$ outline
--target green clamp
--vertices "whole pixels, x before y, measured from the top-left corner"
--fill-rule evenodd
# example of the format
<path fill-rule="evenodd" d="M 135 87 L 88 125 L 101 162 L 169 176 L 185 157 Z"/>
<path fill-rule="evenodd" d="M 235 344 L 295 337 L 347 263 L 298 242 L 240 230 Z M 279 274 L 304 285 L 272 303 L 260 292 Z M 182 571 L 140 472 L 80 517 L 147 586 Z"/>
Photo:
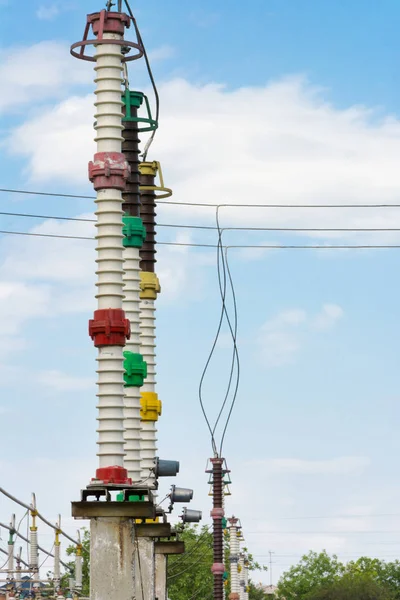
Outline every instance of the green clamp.
<path fill-rule="evenodd" d="M 158 122 L 152 117 L 150 105 L 148 98 L 142 92 L 132 91 L 126 89 L 122 96 L 122 100 L 125 106 L 125 115 L 122 120 L 125 122 L 131 122 L 142 123 L 146 125 L 138 128 L 138 132 L 147 132 L 156 130 L 158 127 Z M 132 109 L 139 109 L 144 100 L 147 113 L 147 117 L 132 116 Z"/>
<path fill-rule="evenodd" d="M 221 520 L 222 528 L 223 530 L 226 529 L 227 525 L 227 520 L 224 516 Z"/>
<path fill-rule="evenodd" d="M 140 217 L 136 217 L 125 215 L 122 220 L 123 222 L 123 226 L 122 231 L 124 236 L 123 243 L 123 247 L 130 247 L 141 248 L 146 237 L 146 230 Z"/>
<path fill-rule="evenodd" d="M 223 581 L 227 581 L 228 579 L 228 574 L 226 571 L 224 572 L 222 577 Z"/>
<path fill-rule="evenodd" d="M 124 367 L 125 371 L 124 375 L 125 387 L 142 387 L 144 380 L 147 376 L 147 363 L 143 359 L 141 354 L 134 353 L 127 351 L 123 353 L 124 359 Z"/>

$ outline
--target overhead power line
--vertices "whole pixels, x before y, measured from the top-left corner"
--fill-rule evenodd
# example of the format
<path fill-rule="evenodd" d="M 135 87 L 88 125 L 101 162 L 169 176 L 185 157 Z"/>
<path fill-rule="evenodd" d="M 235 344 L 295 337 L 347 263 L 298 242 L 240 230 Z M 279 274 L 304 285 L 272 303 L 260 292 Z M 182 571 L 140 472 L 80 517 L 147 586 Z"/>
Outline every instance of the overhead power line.
<path fill-rule="evenodd" d="M 35 508 L 37 515 L 39 519 L 54 530 L 60 533 L 69 540 L 76 545 L 78 545 L 78 541 L 73 538 L 63 531 L 60 527 L 56 526 L 49 521 Z M 8 492 L 3 488 L 0 487 L 0 493 L 1 493 L 16 503 L 28 510 L 32 510 L 32 506 L 28 505 L 15 497 Z"/>
<path fill-rule="evenodd" d="M 400 208 L 400 204 L 394 203 L 349 204 L 278 204 L 274 203 L 262 204 L 247 204 L 225 203 L 219 204 L 211 203 L 184 202 L 165 200 L 157 200 L 157 204 L 203 207 L 218 208 L 280 208 L 303 209 L 312 209 L 316 208 L 323 209 L 344 209 L 349 208 L 353 209 L 366 208 Z M 60 197 L 82 199 L 96 199 L 95 196 L 38 191 L 0 188 L 0 192 L 7 193 L 23 194 L 43 196 L 54 197 Z"/>
<path fill-rule="evenodd" d="M 335 232 L 400 232 L 400 227 L 339 227 L 335 228 L 317 227 L 269 227 L 247 226 L 231 226 L 227 227 L 220 227 L 220 232 L 233 231 L 247 231 L 270 232 L 324 232 L 328 233 Z M 41 219 L 56 220 L 75 222 L 82 222 L 95 223 L 96 219 L 86 218 L 61 216 L 57 215 L 47 215 L 28 213 L 18 213 L 14 212 L 0 211 L 0 215 L 13 217 Z M 195 229 L 203 230 L 218 231 L 217 226 L 208 225 L 188 224 L 166 223 L 157 223 L 158 227 L 170 228 Z"/>
<path fill-rule="evenodd" d="M 312 245 L 262 244 L 258 245 L 252 244 L 238 244 L 236 245 L 230 245 L 222 246 L 225 250 L 242 249 L 262 249 L 281 250 L 285 249 L 318 250 L 351 249 L 399 249 L 400 245 L 375 245 L 371 244 L 339 245 Z M 79 240 L 94 241 L 95 237 L 54 234 L 49 234 L 30 232 L 24 232 L 4 230 L 0 230 L 0 234 L 39 237 L 45 238 L 62 239 Z M 205 248 L 218 248 L 217 244 L 195 243 L 157 241 L 157 245 Z"/>

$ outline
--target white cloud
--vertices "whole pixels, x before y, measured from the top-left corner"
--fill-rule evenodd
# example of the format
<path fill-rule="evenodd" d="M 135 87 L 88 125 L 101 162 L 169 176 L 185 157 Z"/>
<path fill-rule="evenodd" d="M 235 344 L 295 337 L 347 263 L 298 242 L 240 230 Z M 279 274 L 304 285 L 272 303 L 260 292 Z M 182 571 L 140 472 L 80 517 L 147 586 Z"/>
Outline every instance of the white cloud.
<path fill-rule="evenodd" d="M 70 56 L 67 44 L 53 41 L 43 41 L 31 46 L 21 46 L 4 49 L 0 51 L 0 78 L 2 82 L 2 92 L 0 98 L 0 113 L 9 110 L 14 110 L 24 104 L 53 99 L 62 98 L 68 90 L 77 85 L 90 84 L 91 74 L 86 65 Z"/>
<path fill-rule="evenodd" d="M 327 103 L 322 92 L 298 77 L 291 77 L 257 88 L 245 88 L 229 91 L 221 85 L 195 85 L 183 80 L 168 81 L 159 87 L 163 102 L 162 126 L 157 133 L 156 158 L 162 161 L 166 183 L 174 189 L 176 199 L 192 202 L 225 202 L 239 204 L 250 197 L 252 202 L 281 204 L 340 203 L 396 202 L 400 191 L 397 167 L 400 150 L 400 127 L 398 121 L 385 115 L 381 118 L 372 111 L 362 107 L 339 109 Z M 80 185 L 87 183 L 86 165 L 94 150 L 92 125 L 94 112 L 91 96 L 68 98 L 55 107 L 28 120 L 13 132 L 7 143 L 9 151 L 27 156 L 30 181 L 66 183 Z M 395 227 L 400 225 L 400 213 L 394 209 L 363 211 L 348 208 L 347 212 L 330 210 L 230 209 L 225 208 L 221 210 L 222 226 L 242 225 L 305 227 Z M 340 240 L 365 241 L 379 238 L 375 234 L 331 233 L 309 232 L 301 235 L 323 242 Z M 209 222 L 214 219 L 213 211 L 186 208 L 184 217 Z M 183 218 L 175 206 L 168 207 L 170 218 Z M 398 233 L 380 235 L 389 243 L 398 238 Z M 213 152 L 204 152 L 212 140 Z M 238 233 L 229 232 L 229 241 Z M 251 240 L 257 240 L 257 233 L 252 233 Z"/>
<path fill-rule="evenodd" d="M 52 20 L 56 18 L 59 14 L 60 12 L 60 7 L 58 3 L 53 3 L 55 4 L 45 5 L 41 5 L 36 12 L 36 15 L 39 20 Z"/>
<path fill-rule="evenodd" d="M 330 330 L 336 323 L 338 321 L 342 318 L 344 313 L 342 308 L 340 306 L 333 304 L 325 304 L 320 313 L 314 318 L 314 322 L 313 324 L 315 328 L 320 331 Z"/>
<path fill-rule="evenodd" d="M 39 374 L 37 378 L 37 382 L 47 387 L 56 392 L 76 391 L 93 390 L 95 384 L 93 378 L 87 377 L 80 377 L 72 376 L 56 370 L 52 370 L 48 371 L 45 371 Z"/>
<path fill-rule="evenodd" d="M 345 456 L 326 460 L 308 460 L 293 458 L 283 458 L 271 459 L 260 461 L 264 467 L 272 472 L 279 473 L 313 475 L 336 475 L 359 474 L 363 473 L 370 464 L 370 459 L 366 457 Z"/>
<path fill-rule="evenodd" d="M 277 367 L 293 363 L 302 345 L 305 335 L 313 331 L 321 333 L 332 329 L 338 320 L 342 318 L 344 313 L 343 309 L 338 305 L 334 304 L 324 304 L 321 310 L 315 316 L 308 314 L 304 309 L 293 309 L 282 311 L 264 323 L 261 328 L 258 338 L 259 353 L 262 361 L 266 366 L 273 367 Z"/>

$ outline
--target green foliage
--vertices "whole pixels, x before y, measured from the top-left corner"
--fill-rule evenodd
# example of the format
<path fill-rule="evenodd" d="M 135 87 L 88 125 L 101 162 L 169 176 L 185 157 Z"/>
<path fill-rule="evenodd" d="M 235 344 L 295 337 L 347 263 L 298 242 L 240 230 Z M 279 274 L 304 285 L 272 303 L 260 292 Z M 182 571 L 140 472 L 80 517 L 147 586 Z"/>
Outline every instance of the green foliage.
<path fill-rule="evenodd" d="M 336 556 L 329 556 L 325 551 L 319 554 L 312 552 L 302 558 L 298 565 L 294 566 L 285 573 L 278 584 L 278 599 L 285 600 L 400 600 L 400 561 L 388 562 L 366 557 L 362 557 L 356 561 L 352 561 L 345 565 L 339 562 Z"/>
<path fill-rule="evenodd" d="M 212 533 L 205 527 L 194 526 L 185 528 L 179 537 L 185 544 L 185 554 L 168 557 L 168 572 L 167 577 L 168 593 L 170 600 L 187 600 L 196 594 L 195 598 L 205 599 L 212 594 L 213 586 L 213 577 L 211 571 L 211 566 L 213 562 L 212 539 Z"/>
<path fill-rule="evenodd" d="M 370 575 L 363 573 L 352 574 L 347 572 L 343 577 L 329 586 L 321 588 L 308 596 L 308 600 L 393 600 L 394 597 L 387 587 L 377 582 Z"/>
<path fill-rule="evenodd" d="M 179 535 L 179 539 L 185 542 L 185 554 L 168 556 L 168 570 L 167 574 L 168 593 L 170 600 L 188 600 L 192 598 L 199 600 L 211 600 L 213 589 L 213 576 L 211 572 L 211 568 L 213 561 L 213 539 L 212 532 L 205 526 L 201 528 L 196 525 L 189 527 L 185 527 Z M 85 528 L 82 532 L 83 560 L 83 585 L 82 596 L 89 596 L 90 586 L 90 533 Z M 249 600 L 268 600 L 268 596 L 250 582 Z M 253 556 L 245 549 L 248 558 L 250 571 L 266 569 L 254 560 Z M 229 565 L 229 557 L 228 538 L 225 538 L 225 554 L 226 564 Z M 69 573 L 65 573 L 62 583 L 63 590 L 67 590 Z M 76 553 L 76 547 L 71 545 L 67 549 L 67 554 L 73 557 Z M 225 587 L 227 599 L 230 591 L 229 577 Z M 74 562 L 70 561 L 69 565 L 74 571 Z"/>
<path fill-rule="evenodd" d="M 277 597 L 282 600 L 299 600 L 306 599 L 309 593 L 322 586 L 333 584 L 336 581 L 344 574 L 345 567 L 340 563 L 335 555 L 331 557 L 324 551 L 320 553 L 311 552 L 303 557 L 297 565 L 292 567 L 284 574 L 279 582 L 278 587 Z"/>
<path fill-rule="evenodd" d="M 258 586 L 253 583 L 250 583 L 249 590 L 249 600 L 271 600 L 271 595 L 267 595 L 263 590 L 261 586 Z"/>

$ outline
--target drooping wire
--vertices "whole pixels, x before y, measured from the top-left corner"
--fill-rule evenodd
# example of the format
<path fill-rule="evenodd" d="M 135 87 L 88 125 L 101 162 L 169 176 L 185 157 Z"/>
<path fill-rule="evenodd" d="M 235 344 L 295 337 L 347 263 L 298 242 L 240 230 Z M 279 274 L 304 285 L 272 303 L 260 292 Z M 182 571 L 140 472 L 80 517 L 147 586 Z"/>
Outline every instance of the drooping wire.
<path fill-rule="evenodd" d="M 146 66 L 151 83 L 153 88 L 155 99 L 156 109 L 155 116 L 155 120 L 158 124 L 159 119 L 160 109 L 160 100 L 158 91 L 148 56 L 140 31 L 133 13 L 128 0 L 124 0 L 127 9 L 134 26 L 137 38 L 143 52 L 143 56 L 145 60 Z M 153 143 L 154 139 L 157 129 L 154 129 L 151 134 L 145 146 L 142 156 L 143 161 L 146 161 L 147 155 L 151 145 Z"/>
<path fill-rule="evenodd" d="M 237 337 L 237 311 L 234 312 L 234 324 L 233 329 L 226 304 L 226 294 L 227 272 L 222 241 L 223 228 L 221 230 L 219 219 L 219 211 L 217 207 L 216 212 L 216 221 L 218 233 L 217 264 L 218 278 L 222 305 L 232 339 L 233 345 L 231 365 L 229 378 L 226 393 L 213 429 L 214 433 L 222 415 L 228 399 L 232 384 L 233 376 L 236 364 L 237 363 L 239 369 L 238 358 L 238 353 L 236 341 Z M 223 280 L 223 285 L 221 285 L 221 266 L 222 264 Z M 235 390 L 237 390 L 239 382 L 237 381 L 235 385 Z M 222 448 L 220 448 L 220 456 L 221 452 Z M 237 380 L 239 376 L 237 373 Z"/>
<path fill-rule="evenodd" d="M 230 418 L 235 403 L 240 380 L 240 375 L 239 358 L 237 344 L 237 314 L 236 297 L 233 293 L 234 311 L 234 322 L 233 327 L 227 308 L 226 302 L 227 280 L 229 278 L 231 290 L 233 286 L 232 277 L 228 275 L 222 242 L 222 235 L 223 231 L 220 226 L 219 215 L 219 206 L 216 209 L 216 223 L 218 232 L 217 253 L 217 268 L 218 282 L 221 300 L 221 309 L 219 322 L 212 346 L 209 354 L 200 380 L 199 389 L 199 396 L 201 408 L 207 424 L 210 431 L 212 447 L 215 455 L 218 455 L 217 445 L 215 439 L 215 435 L 217 427 L 222 415 L 230 394 L 235 368 L 237 370 L 233 396 L 227 420 L 225 424 L 220 446 L 219 450 L 219 456 L 221 455 L 223 443 Z M 225 317 L 229 328 L 233 343 L 232 357 L 229 378 L 225 394 L 224 399 L 213 427 L 211 427 L 207 413 L 204 406 L 202 391 L 204 380 L 216 348 L 224 319 Z"/>
<path fill-rule="evenodd" d="M 209 532 L 210 526 L 206 526 L 206 527 L 197 540 L 190 549 L 189 551 L 185 551 L 185 553 L 171 564 L 171 569 L 175 568 L 178 565 L 182 562 L 183 562 L 190 556 L 191 556 L 196 549 L 197 548 L 204 545 L 207 541 L 207 539 L 203 540 L 205 537 Z"/>
<path fill-rule="evenodd" d="M 177 573 L 167 577 L 167 580 L 170 580 L 180 576 L 181 575 L 185 573 L 189 570 L 191 569 L 202 561 L 204 560 L 204 556 L 202 554 L 199 559 L 193 563 L 188 566 L 184 569 Z"/>
<path fill-rule="evenodd" d="M 21 525 L 23 521 L 29 514 L 29 510 L 27 510 L 23 515 L 20 520 L 16 529 L 15 532 L 16 537 L 19 537 L 19 532 Z M 6 561 L 0 568 L 0 570 L 3 570 L 8 561 L 8 557 Z M 29 526 L 29 522 L 28 520 L 28 524 Z"/>
<path fill-rule="evenodd" d="M 233 302 L 234 311 L 235 333 L 233 337 L 234 351 L 236 355 L 237 373 L 237 378 L 235 387 L 233 397 L 221 438 L 220 455 L 222 455 L 222 451 L 225 438 L 227 430 L 236 401 L 240 382 L 240 363 L 237 345 L 237 332 L 238 314 L 237 307 L 236 294 L 234 286 L 228 259 L 228 248 L 225 248 L 225 261 L 229 280 L 230 284 Z"/>

